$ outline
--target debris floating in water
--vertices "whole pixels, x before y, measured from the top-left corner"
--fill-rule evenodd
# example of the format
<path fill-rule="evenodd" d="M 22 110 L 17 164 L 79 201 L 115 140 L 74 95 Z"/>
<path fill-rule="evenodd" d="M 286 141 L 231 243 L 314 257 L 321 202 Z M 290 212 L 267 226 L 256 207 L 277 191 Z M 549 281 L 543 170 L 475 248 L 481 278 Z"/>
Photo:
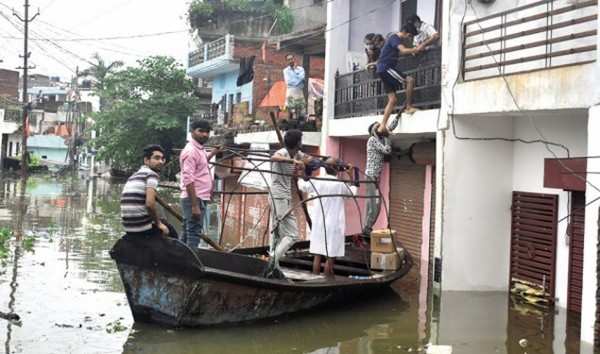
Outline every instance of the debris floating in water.
<path fill-rule="evenodd" d="M 523 338 L 519 340 L 519 345 L 523 348 L 527 347 L 528 345 L 528 340 L 524 338 Z"/>

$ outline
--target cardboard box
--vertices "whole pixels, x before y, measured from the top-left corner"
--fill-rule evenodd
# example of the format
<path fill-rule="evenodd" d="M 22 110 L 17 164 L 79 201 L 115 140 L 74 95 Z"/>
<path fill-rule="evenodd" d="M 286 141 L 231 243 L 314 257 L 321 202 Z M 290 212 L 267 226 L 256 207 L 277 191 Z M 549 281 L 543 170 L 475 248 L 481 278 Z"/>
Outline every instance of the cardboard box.
<path fill-rule="evenodd" d="M 401 257 L 395 252 L 391 253 L 387 253 L 371 252 L 371 269 L 382 270 L 394 271 L 400 268 L 401 262 Z"/>
<path fill-rule="evenodd" d="M 395 237 L 395 230 L 384 229 L 382 230 L 376 230 L 371 232 L 370 239 L 371 252 L 386 253 L 393 253 L 395 249 L 393 237 Z"/>

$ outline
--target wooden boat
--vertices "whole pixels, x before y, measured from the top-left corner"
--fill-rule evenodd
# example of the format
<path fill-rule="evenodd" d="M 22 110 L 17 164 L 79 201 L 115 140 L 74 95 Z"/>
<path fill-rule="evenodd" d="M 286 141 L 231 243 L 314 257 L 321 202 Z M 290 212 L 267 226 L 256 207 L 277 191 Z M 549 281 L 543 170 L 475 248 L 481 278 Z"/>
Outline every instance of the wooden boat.
<path fill-rule="evenodd" d="M 228 253 L 204 249 L 193 250 L 177 240 L 161 237 L 138 238 L 125 236 L 115 244 L 110 253 L 116 263 L 122 279 L 133 316 L 136 322 L 150 322 L 170 326 L 206 326 L 257 320 L 305 310 L 333 301 L 344 302 L 366 298 L 387 289 L 390 283 L 403 277 L 410 269 L 412 262 L 407 253 L 398 270 L 391 272 L 374 272 L 368 269 L 370 253 L 367 249 L 354 246 L 348 237 L 346 256 L 337 262 L 335 269 L 336 276 L 332 278 L 310 274 L 312 263 L 307 254 L 308 242 L 298 242 L 281 262 L 286 279 L 267 279 L 263 275 L 268 263 L 259 257 L 267 252 L 267 247 L 243 249 Z"/>

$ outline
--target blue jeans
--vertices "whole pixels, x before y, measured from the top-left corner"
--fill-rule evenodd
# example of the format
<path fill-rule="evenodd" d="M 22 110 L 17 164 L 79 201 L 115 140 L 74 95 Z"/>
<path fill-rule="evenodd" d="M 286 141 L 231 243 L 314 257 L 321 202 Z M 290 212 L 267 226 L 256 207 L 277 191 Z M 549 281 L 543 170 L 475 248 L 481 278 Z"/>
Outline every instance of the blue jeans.
<path fill-rule="evenodd" d="M 182 198 L 181 203 L 183 214 L 182 234 L 180 240 L 193 248 L 198 248 L 200 241 L 200 236 L 203 231 L 203 227 L 204 215 L 206 211 L 206 202 L 198 198 L 197 199 L 201 214 L 200 218 L 196 219 L 192 219 L 192 204 L 190 198 Z"/>

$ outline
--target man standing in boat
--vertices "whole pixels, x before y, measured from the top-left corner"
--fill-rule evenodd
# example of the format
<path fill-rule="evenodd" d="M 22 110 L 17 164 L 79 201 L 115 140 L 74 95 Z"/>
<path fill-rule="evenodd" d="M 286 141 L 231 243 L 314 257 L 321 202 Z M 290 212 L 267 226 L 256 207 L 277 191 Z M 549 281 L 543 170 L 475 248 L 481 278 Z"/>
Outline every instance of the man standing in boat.
<path fill-rule="evenodd" d="M 298 228 L 296 219 L 294 213 L 289 210 L 293 207 L 292 202 L 292 176 L 299 171 L 304 171 L 304 164 L 309 156 L 300 151 L 302 144 L 302 131 L 293 129 L 287 131 L 284 137 L 284 147 L 276 151 L 271 158 L 271 177 L 270 194 L 271 214 L 270 253 L 271 257 L 267 276 L 278 276 L 273 272 L 275 269 L 279 270 L 279 261 L 285 254 L 298 238 Z"/>
<path fill-rule="evenodd" d="M 149 145 L 143 149 L 143 159 L 144 165 L 128 179 L 123 189 L 120 202 L 122 222 L 125 231 L 128 235 L 137 236 L 147 236 L 161 234 L 165 236 L 169 234 L 168 227 L 161 222 L 156 206 L 156 197 L 159 180 L 159 173 L 165 161 L 164 154 L 164 149 L 159 145 Z"/>
<path fill-rule="evenodd" d="M 350 197 L 357 194 L 357 187 L 341 181 L 336 177 L 341 170 L 346 170 L 349 181 L 353 178 L 351 174 L 352 166 L 343 164 L 340 160 L 330 157 L 324 161 L 326 174 L 324 176 L 325 180 L 314 180 L 310 181 L 302 180 L 298 181 L 298 187 L 302 192 L 312 195 L 325 197 L 313 201 L 311 217 L 313 223 L 310 234 L 310 245 L 309 252 L 314 255 L 313 264 L 313 273 L 320 274 L 321 258 L 326 257 L 324 272 L 325 276 L 334 276 L 334 259 L 345 255 L 345 200 L 344 195 Z"/>
<path fill-rule="evenodd" d="M 207 204 L 210 200 L 213 187 L 213 182 L 208 163 L 213 156 L 221 150 L 219 149 L 213 149 L 209 154 L 205 150 L 204 145 L 207 141 L 211 130 L 211 126 L 209 122 L 204 120 L 198 120 L 191 123 L 191 139 L 185 146 L 180 155 L 181 183 L 181 203 L 183 214 L 183 227 L 181 240 L 193 248 L 198 248 L 200 241 L 200 235 L 203 231 L 203 222 Z"/>

